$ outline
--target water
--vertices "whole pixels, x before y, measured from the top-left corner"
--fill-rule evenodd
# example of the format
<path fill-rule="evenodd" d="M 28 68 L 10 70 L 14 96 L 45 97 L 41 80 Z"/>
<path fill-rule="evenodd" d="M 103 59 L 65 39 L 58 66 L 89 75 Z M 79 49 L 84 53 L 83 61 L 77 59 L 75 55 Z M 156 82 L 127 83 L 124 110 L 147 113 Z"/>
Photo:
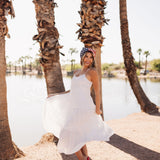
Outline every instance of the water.
<path fill-rule="evenodd" d="M 45 132 L 42 125 L 42 108 L 44 100 L 47 95 L 46 88 L 45 79 L 41 77 L 31 76 L 12 75 L 6 77 L 7 83 L 7 90 L 8 108 L 9 122 L 13 140 L 19 147 L 32 145 L 39 141 L 41 137 Z M 103 94 L 103 104 L 105 121 L 113 119 L 117 119 L 122 118 L 132 113 L 140 112 L 140 107 L 131 89 L 128 81 L 119 79 L 102 79 Z M 150 100 L 160 106 L 160 81 L 140 80 L 141 84 L 143 88 Z M 64 82 L 66 90 L 70 89 L 70 85 L 71 79 L 64 76 Z"/>

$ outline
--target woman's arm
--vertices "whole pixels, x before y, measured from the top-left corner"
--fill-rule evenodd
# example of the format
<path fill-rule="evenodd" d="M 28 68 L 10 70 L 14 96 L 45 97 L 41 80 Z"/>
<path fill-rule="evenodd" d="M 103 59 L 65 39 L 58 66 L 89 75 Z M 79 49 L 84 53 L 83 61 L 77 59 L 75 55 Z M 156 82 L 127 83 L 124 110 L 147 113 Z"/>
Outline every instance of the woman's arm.
<path fill-rule="evenodd" d="M 92 83 L 94 88 L 95 94 L 96 109 L 96 113 L 98 114 L 102 114 L 102 112 L 100 108 L 100 90 L 99 81 L 98 74 L 96 70 L 91 70 L 90 73 Z"/>

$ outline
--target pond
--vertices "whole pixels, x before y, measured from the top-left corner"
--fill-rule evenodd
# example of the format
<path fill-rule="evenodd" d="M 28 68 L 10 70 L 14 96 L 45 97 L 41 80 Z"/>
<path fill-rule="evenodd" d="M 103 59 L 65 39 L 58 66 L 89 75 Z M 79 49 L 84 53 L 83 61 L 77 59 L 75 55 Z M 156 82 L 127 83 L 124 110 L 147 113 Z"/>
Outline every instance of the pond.
<path fill-rule="evenodd" d="M 19 147 L 32 145 L 39 141 L 42 135 L 46 133 L 42 125 L 42 107 L 44 103 L 45 98 L 47 95 L 45 80 L 43 77 L 32 76 L 26 75 L 27 76 L 17 75 L 6 76 L 7 86 L 8 113 L 10 127 L 13 140 Z M 103 93 L 102 91 L 103 99 L 103 103 L 104 115 L 105 121 L 113 119 L 117 119 L 122 118 L 132 113 L 140 112 L 140 107 L 133 93 L 127 80 L 118 79 L 110 78 L 112 79 L 103 78 L 102 83 Z M 145 92 L 152 102 L 153 102 L 160 106 L 160 80 L 152 80 L 146 79 L 148 80 L 141 80 L 140 82 Z M 64 77 L 64 82 L 66 90 L 70 89 L 71 78 L 67 77 Z"/>

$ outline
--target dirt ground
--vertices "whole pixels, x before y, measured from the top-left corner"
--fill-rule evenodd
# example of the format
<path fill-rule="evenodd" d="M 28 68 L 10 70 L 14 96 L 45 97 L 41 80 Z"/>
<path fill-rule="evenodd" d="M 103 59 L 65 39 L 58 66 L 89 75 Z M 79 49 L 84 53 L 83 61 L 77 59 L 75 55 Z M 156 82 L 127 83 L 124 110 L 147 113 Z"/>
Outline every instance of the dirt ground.
<path fill-rule="evenodd" d="M 94 160 L 160 160 L 160 114 L 154 115 L 150 115 L 143 113 L 134 113 L 122 119 L 111 120 L 106 122 L 114 131 L 115 133 L 111 138 L 109 142 L 93 141 L 87 143 L 88 151 L 90 157 Z M 56 145 L 52 142 L 52 138 L 49 134 L 41 139 L 38 143 L 32 146 L 24 147 L 20 148 L 22 149 L 26 156 L 15 160 L 77 160 L 76 155 L 66 155 L 58 153 Z"/>

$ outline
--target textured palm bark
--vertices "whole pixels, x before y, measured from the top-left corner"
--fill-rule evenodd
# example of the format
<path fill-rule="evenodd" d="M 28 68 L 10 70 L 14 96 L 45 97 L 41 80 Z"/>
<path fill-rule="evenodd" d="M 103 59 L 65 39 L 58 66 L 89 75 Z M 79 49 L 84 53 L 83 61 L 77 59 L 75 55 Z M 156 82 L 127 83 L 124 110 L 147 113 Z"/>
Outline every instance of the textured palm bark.
<path fill-rule="evenodd" d="M 12 143 L 11 135 L 8 120 L 7 102 L 7 96 L 6 98 L 7 93 L 6 88 L 6 81 L 5 77 L 6 71 L 5 52 L 5 37 L 3 36 L 1 37 L 0 38 L 0 73 L 0 159 L 9 159 L 14 157 L 16 153 Z"/>
<path fill-rule="evenodd" d="M 61 67 L 59 60 L 59 49 L 63 47 L 61 46 L 60 46 L 58 41 L 59 35 L 58 31 L 55 26 L 54 9 L 56 5 L 53 0 L 52 1 L 48 0 L 33 0 L 34 5 L 35 3 L 36 18 L 37 20 L 38 34 L 33 37 L 33 39 L 38 41 L 40 45 L 40 62 L 43 67 L 44 74 L 46 82 L 48 95 L 50 95 L 56 93 L 62 92 L 65 90 L 64 87 L 62 76 Z"/>
<path fill-rule="evenodd" d="M 134 59 L 132 55 L 130 40 L 129 35 L 128 26 L 127 11 L 126 0 L 121 0 L 119 1 L 120 9 L 120 15 L 121 31 L 121 35 L 123 50 L 123 54 L 126 71 L 131 87 L 136 97 L 139 104 L 140 104 L 141 110 L 145 112 L 150 114 L 159 112 L 158 111 L 158 109 L 156 105 L 150 101 L 144 92 L 139 82 L 136 72 L 136 67 L 134 63 Z"/>
<path fill-rule="evenodd" d="M 81 23 L 76 24 L 81 28 L 77 31 L 78 35 L 78 38 L 83 42 L 85 47 L 90 47 L 96 50 L 96 57 L 95 59 L 97 72 L 98 72 L 100 88 L 101 104 L 101 109 L 103 113 L 102 96 L 102 89 L 101 70 L 101 48 L 104 38 L 102 35 L 101 30 L 102 26 L 106 23 L 107 25 L 108 19 L 105 19 L 104 14 L 104 10 L 106 6 L 106 1 L 102 0 L 82 0 L 81 9 L 79 12 L 79 13 L 81 17 Z M 95 104 L 95 94 L 92 86 L 92 92 L 91 94 L 94 102 Z M 102 112 L 102 117 L 104 120 L 104 115 Z"/>
<path fill-rule="evenodd" d="M 9 38 L 7 24 L 7 20 L 5 16 L 9 13 L 10 15 L 14 17 L 14 12 L 12 4 L 12 1 L 4 0 L 0 2 L 0 159 L 3 160 L 8 160 L 12 159 L 16 157 L 17 158 L 22 156 L 25 154 L 20 150 L 19 150 L 17 146 L 12 141 L 10 129 L 8 119 L 7 100 L 6 77 L 5 79 L 6 72 L 6 68 L 5 49 L 5 36 L 8 36 Z"/>

